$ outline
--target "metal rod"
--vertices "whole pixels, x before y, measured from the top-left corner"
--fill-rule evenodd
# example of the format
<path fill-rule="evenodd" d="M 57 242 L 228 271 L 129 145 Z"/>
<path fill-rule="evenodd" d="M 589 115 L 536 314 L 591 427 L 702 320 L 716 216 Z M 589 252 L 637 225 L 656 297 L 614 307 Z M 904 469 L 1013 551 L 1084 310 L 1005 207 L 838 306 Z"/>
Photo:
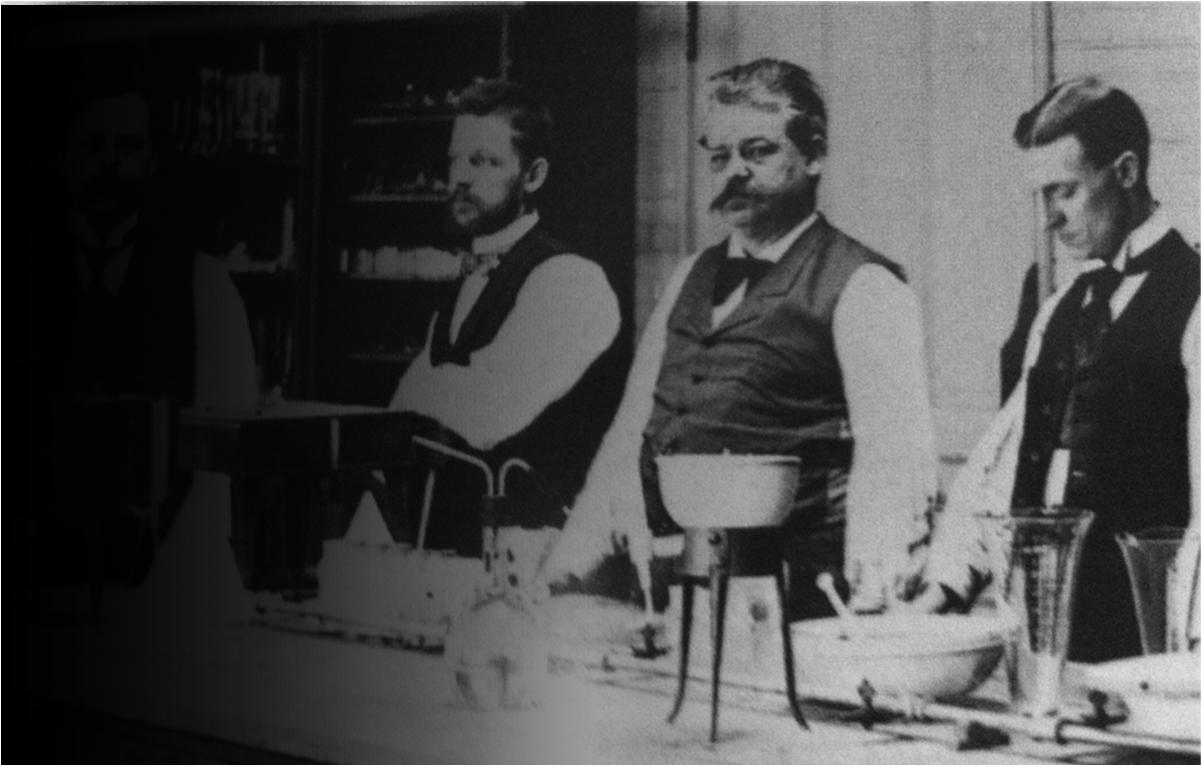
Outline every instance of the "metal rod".
<path fill-rule="evenodd" d="M 1070 741 L 1091 744 L 1124 746 L 1172 752 L 1197 756 L 1202 753 L 1199 741 L 1180 740 L 1159 736 L 1109 731 L 1078 723 L 1066 722 L 1060 727 L 1059 740 L 1066 742 Z"/>
<path fill-rule="evenodd" d="M 532 466 L 525 461 L 517 457 L 513 457 L 506 461 L 500 468 L 498 472 L 498 491 L 501 496 L 506 495 L 506 478 L 510 469 L 516 467 L 520 467 L 530 473 L 534 473 Z"/>
<path fill-rule="evenodd" d="M 919 708 L 922 717 L 964 723 L 976 722 L 991 727 L 1024 734 L 1034 739 L 1064 744 L 1071 742 L 1098 745 L 1139 748 L 1192 755 L 1202 755 L 1202 743 L 1196 740 L 1184 740 L 1153 735 L 1110 731 L 1064 718 L 1027 716 L 1018 714 L 971 709 L 940 703 L 927 703 Z M 886 696 L 873 698 L 873 704 L 878 710 L 909 716 L 915 708 L 904 700 Z M 862 705 L 862 701 L 854 695 L 840 696 L 827 691 L 803 690 L 802 695 L 806 698 L 858 707 Z"/>
<path fill-rule="evenodd" d="M 780 615 L 780 623 L 783 640 L 783 657 L 786 685 L 786 694 L 793 717 L 803 729 L 810 730 L 797 696 L 793 643 L 791 637 L 789 614 L 791 573 L 788 558 L 782 555 L 780 566 L 775 574 L 776 585 Z"/>
<path fill-rule="evenodd" d="M 710 580 L 711 636 L 712 655 L 711 660 L 711 720 L 709 741 L 712 744 L 717 742 L 720 699 L 720 677 L 723 654 L 725 614 L 729 581 L 729 574 L 724 561 L 711 564 Z M 726 550 L 714 550 L 714 556 L 726 556 Z"/>
<path fill-rule="evenodd" d="M 487 495 L 495 497 L 495 479 L 492 471 L 486 462 L 476 457 L 421 436 L 413 436 L 414 443 L 448 456 L 456 458 L 480 468 L 485 473 Z"/>
<path fill-rule="evenodd" d="M 976 722 L 991 727 L 1025 734 L 1033 739 L 1061 744 L 1075 743 L 1116 747 L 1138 748 L 1194 756 L 1202 755 L 1202 740 L 1180 739 L 1149 734 L 1118 732 L 1092 726 L 1065 718 L 1047 717 L 1031 717 L 1010 713 L 964 708 L 950 704 L 932 703 L 916 706 L 902 699 L 886 696 L 878 696 L 873 699 L 873 706 L 881 711 L 913 718 L 916 712 L 922 718 L 960 723 Z M 799 697 L 816 702 L 855 708 L 863 708 L 863 700 L 852 691 L 846 694 L 799 685 L 796 690 Z M 727 681 L 728 685 L 757 692 L 781 693 L 778 687 L 752 681 Z M 649 672 L 642 662 L 619 667 Z M 682 667 L 682 677 L 688 670 Z"/>
<path fill-rule="evenodd" d="M 677 689 L 675 700 L 667 721 L 673 723 L 681 711 L 685 699 L 686 687 L 688 679 L 688 669 L 694 601 L 694 583 L 687 576 L 681 584 L 682 592 L 681 621 Z"/>
<path fill-rule="evenodd" d="M 436 469 L 431 468 L 428 473 L 424 489 L 423 500 L 417 542 L 417 550 L 424 550 L 431 508 L 436 475 Z"/>

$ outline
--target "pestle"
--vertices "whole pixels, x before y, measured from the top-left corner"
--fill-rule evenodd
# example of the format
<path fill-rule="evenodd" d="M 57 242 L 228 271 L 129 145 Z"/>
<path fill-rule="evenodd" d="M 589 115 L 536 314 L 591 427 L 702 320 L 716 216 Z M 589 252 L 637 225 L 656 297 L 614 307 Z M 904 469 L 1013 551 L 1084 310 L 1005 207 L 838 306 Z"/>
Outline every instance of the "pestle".
<path fill-rule="evenodd" d="M 840 596 L 835 588 L 833 576 L 828 572 L 821 572 L 816 579 L 816 585 L 824 593 L 839 617 L 843 628 L 842 639 L 858 639 L 862 638 L 859 621 Z"/>

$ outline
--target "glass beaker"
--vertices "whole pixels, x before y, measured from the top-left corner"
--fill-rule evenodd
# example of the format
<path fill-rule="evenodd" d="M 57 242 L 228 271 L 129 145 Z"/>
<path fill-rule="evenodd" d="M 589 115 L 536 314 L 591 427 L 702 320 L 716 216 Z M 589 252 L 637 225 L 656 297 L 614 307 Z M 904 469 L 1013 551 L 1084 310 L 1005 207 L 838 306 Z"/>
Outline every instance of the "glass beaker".
<path fill-rule="evenodd" d="M 1118 533 L 1115 538 L 1123 555 L 1131 585 L 1142 647 L 1144 655 L 1184 650 L 1177 635 L 1171 640 L 1168 627 L 1178 622 L 1173 613 L 1173 596 L 1180 587 L 1176 570 L 1178 554 L 1185 539 L 1185 528 L 1170 526 L 1158 526 L 1131 533 Z"/>
<path fill-rule="evenodd" d="M 1051 715 L 1059 708 L 1061 677 L 1068 651 L 1077 572 L 1084 540 L 1095 515 L 1088 510 L 1060 507 L 1013 508 L 1009 516 L 979 515 L 1000 598 L 999 609 L 1012 618 L 1018 627 L 1013 644 L 1006 654 L 1006 669 L 1012 706 L 1019 712 L 1029 715 Z"/>

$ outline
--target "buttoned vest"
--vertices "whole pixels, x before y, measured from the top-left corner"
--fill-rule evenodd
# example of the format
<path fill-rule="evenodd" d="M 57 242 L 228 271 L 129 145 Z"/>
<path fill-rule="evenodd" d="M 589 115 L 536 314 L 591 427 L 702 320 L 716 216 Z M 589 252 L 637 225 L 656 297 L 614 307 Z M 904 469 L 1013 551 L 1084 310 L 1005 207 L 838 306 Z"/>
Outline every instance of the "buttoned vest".
<path fill-rule="evenodd" d="M 1050 317 L 1037 361 L 1028 373 L 1024 429 L 1012 498 L 1014 506 L 1042 505 L 1052 453 L 1060 448 L 1071 450 L 1063 504 L 1093 510 L 1095 518 L 1084 543 L 1078 573 L 1069 658 L 1075 661 L 1096 662 L 1141 653 L 1133 599 L 1124 563 L 1114 537 L 1118 533 L 1162 525 L 1186 526 L 1190 512 L 1188 429 L 1189 396 L 1181 352 L 1184 331 L 1199 296 L 1199 257 L 1174 230 L 1139 258 L 1149 267 L 1145 281 L 1099 342 L 1097 350 L 1074 370 L 1074 328 L 1089 282 L 1080 278 L 1068 291 Z"/>
<path fill-rule="evenodd" d="M 1041 505 L 1051 455 L 1058 447 L 1072 450 L 1064 503 L 1106 511 L 1106 518 L 1098 521 L 1118 529 L 1184 522 L 1188 519 L 1189 480 L 1187 436 L 1188 395 L 1180 351 L 1184 329 L 1199 297 L 1199 257 L 1174 230 L 1139 258 L 1150 260 L 1145 281 L 1102 339 L 1098 350 L 1074 374 L 1073 327 L 1086 291 L 1086 280 L 1079 279 L 1069 290 L 1049 320 L 1039 356 L 1029 372 L 1023 437 L 1013 496 L 1014 505 Z M 1071 413 L 1066 406 L 1071 394 L 1075 402 Z"/>
<path fill-rule="evenodd" d="M 512 456 L 523 459 L 535 469 L 533 476 L 519 470 L 511 471 L 506 493 L 521 514 L 523 526 L 563 526 L 563 508 L 570 505 L 583 483 L 584 477 L 620 399 L 623 378 L 622 357 L 616 340 L 596 359 L 568 393 L 548 406 L 529 426 L 480 456 L 496 469 Z M 432 340 L 431 361 L 435 366 L 469 363 L 471 353 L 490 345 L 513 309 L 520 291 L 533 270 L 556 255 L 572 252 L 538 225 L 525 235 L 503 256 L 477 300 L 464 319 L 454 343 L 449 335 L 452 306 L 441 312 Z M 480 497 L 480 470 L 449 465 L 440 470 L 439 484 L 455 483 L 457 474 L 463 477 L 464 502 L 473 502 Z M 475 518 L 460 526 L 460 532 L 448 544 L 465 553 L 474 553 L 479 547 L 479 521 Z M 539 375 L 539 370 L 528 370 L 528 375 Z"/>
<path fill-rule="evenodd" d="M 791 531 L 803 533 L 842 524 L 845 489 L 853 445 L 841 370 L 835 351 L 831 322 L 840 296 L 854 272 L 866 263 L 882 265 L 904 281 L 900 267 L 838 231 L 819 216 L 725 320 L 713 327 L 711 297 L 717 272 L 726 255 L 727 242 L 708 249 L 698 257 L 668 318 L 668 341 L 656 385 L 654 409 L 644 432 L 642 467 L 649 522 L 654 533 L 661 535 L 677 532 L 661 502 L 653 462 L 656 455 L 681 453 L 786 454 L 802 458 L 801 482 L 787 526 Z"/>
<path fill-rule="evenodd" d="M 79 395 L 145 395 L 168 399 L 173 405 L 186 406 L 194 401 L 197 360 L 194 278 L 195 256 L 169 238 L 152 236 L 141 226 L 118 295 L 109 295 L 97 286 L 88 290 L 78 287 L 70 245 L 43 255 L 34 292 L 32 339 L 31 411 L 52 414 L 60 403 Z M 150 564 L 150 526 L 125 512 L 125 502 L 146 503 L 147 466 L 140 462 L 147 449 L 142 433 L 121 419 L 110 429 L 69 414 L 57 438 L 70 440 L 69 444 L 53 443 L 49 428 L 32 429 L 31 450 L 39 477 L 49 470 L 48 488 L 39 505 L 39 534 L 65 534 L 58 551 L 44 555 L 64 578 L 93 575 L 85 566 L 97 535 L 103 535 L 102 556 L 105 577 L 121 582 L 138 582 Z M 192 475 L 186 470 L 171 470 L 163 503 L 155 512 L 164 534 L 191 487 Z M 163 458 L 172 466 L 175 460 L 175 443 L 168 437 Z M 76 455 L 66 466 L 62 455 Z"/>

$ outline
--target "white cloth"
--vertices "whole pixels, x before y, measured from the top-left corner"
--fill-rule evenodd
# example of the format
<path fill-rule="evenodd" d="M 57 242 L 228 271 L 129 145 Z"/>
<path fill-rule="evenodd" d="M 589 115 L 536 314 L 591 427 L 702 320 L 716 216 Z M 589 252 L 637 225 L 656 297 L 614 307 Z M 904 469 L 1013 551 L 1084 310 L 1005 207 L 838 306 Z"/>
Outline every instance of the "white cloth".
<path fill-rule="evenodd" d="M 422 352 L 406 370 L 391 401 L 390 407 L 431 417 L 462 437 L 472 446 L 483 451 L 522 431 L 551 404 L 568 393 L 593 363 L 612 344 L 620 325 L 619 304 L 601 267 L 576 254 L 561 254 L 544 261 L 531 272 L 519 291 L 514 305 L 491 344 L 472 353 L 466 366 L 447 364 L 436 367 L 431 363 L 429 336 Z M 489 252 L 508 249 L 538 223 L 537 212 L 521 217 L 496 234 L 474 243 L 474 251 Z M 455 332 L 477 300 L 488 277 L 476 271 L 463 284 L 451 321 Z"/>
<path fill-rule="evenodd" d="M 1009 511 L 1025 417 L 1027 374 L 1039 356 L 1048 322 L 1073 283 L 1064 286 L 1042 305 L 1032 325 L 1023 363 L 1023 376 L 972 452 L 951 486 L 944 511 L 934 533 L 926 575 L 927 581 L 940 583 L 963 596 L 970 584 L 969 566 L 986 573 L 990 568 L 973 518 L 978 512 L 1001 516 Z M 1198 447 L 1199 313 L 1196 305 L 1181 341 L 1181 358 L 1186 371 L 1190 407 L 1189 442 L 1191 473 L 1191 526 L 1198 527 Z M 1124 268 L 1128 259 L 1138 258 L 1169 233 L 1170 227 L 1158 211 L 1130 234 L 1116 257 L 1114 268 Z M 1045 487 L 1045 499 L 1063 498 L 1070 454 L 1063 449 L 1054 456 Z M 1125 276 L 1111 298 L 1111 315 L 1117 320 L 1146 278 L 1147 272 Z M 1099 261 L 1088 265 L 1082 272 L 1111 267 Z"/>
<path fill-rule="evenodd" d="M 833 319 L 834 344 L 843 374 L 852 430 L 856 443 L 847 496 L 846 570 L 852 582 L 871 571 L 884 583 L 902 571 L 908 559 L 908 544 L 919 536 L 927 501 L 936 489 L 936 465 L 919 309 L 912 291 L 881 266 L 867 265 L 855 271 L 840 297 Z M 633 552 L 650 550 L 638 463 L 643 429 L 652 413 L 655 385 L 666 346 L 668 317 L 700 252 L 687 257 L 674 271 L 644 331 L 615 421 L 607 433 L 566 526 L 564 536 L 545 569 L 548 578 L 583 573 L 613 549 L 613 539 L 625 539 Z M 813 215 L 755 256 L 777 261 L 815 219 Z M 714 313 L 717 322 L 737 305 L 746 291 L 742 287 Z M 731 254 L 742 254 L 742 244 L 731 237 Z"/>

